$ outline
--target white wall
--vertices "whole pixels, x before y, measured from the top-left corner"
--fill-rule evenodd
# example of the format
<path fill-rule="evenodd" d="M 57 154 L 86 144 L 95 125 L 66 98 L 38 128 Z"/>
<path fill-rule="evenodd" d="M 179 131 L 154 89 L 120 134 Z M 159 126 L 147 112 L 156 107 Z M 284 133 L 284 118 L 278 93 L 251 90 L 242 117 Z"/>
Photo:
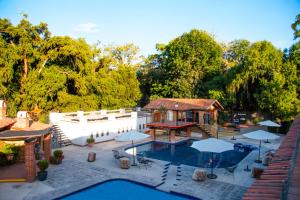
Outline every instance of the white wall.
<path fill-rule="evenodd" d="M 67 137 L 71 140 L 73 144 L 82 145 L 86 145 L 86 140 L 92 133 L 96 143 L 97 142 L 100 142 L 114 139 L 118 135 L 124 132 L 132 130 L 139 130 L 140 123 L 143 131 L 143 123 L 146 129 L 146 117 L 138 117 L 136 112 L 127 113 L 123 114 L 119 113 L 115 113 L 102 115 L 97 114 L 96 118 L 103 117 L 109 117 L 105 120 L 87 121 L 87 119 L 95 118 L 95 113 L 91 112 L 84 115 L 79 111 L 77 116 L 69 117 L 69 113 L 50 113 L 50 122 L 59 126 L 59 127 Z M 129 115 L 129 117 L 119 118 L 115 117 Z"/>

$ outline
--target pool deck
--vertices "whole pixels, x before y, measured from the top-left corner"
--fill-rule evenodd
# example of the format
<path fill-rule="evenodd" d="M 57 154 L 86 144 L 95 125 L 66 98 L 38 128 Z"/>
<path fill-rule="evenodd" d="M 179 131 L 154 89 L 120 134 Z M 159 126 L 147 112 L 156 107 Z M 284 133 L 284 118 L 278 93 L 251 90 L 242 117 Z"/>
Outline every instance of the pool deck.
<path fill-rule="evenodd" d="M 132 180 L 154 186 L 159 186 L 156 188 L 165 191 L 174 191 L 196 197 L 202 199 L 209 199 L 213 200 L 224 199 L 240 199 L 246 190 L 254 180 L 251 176 L 251 173 L 243 170 L 248 164 L 250 169 L 254 165 L 254 161 L 257 157 L 258 151 L 253 151 L 239 163 L 235 171 L 231 173 L 224 169 L 215 169 L 214 171 L 219 177 L 214 180 L 206 180 L 202 182 L 193 181 L 191 177 L 195 167 L 181 165 L 180 173 L 178 173 L 178 167 L 171 165 L 167 173 L 164 183 L 162 181 L 162 175 L 165 170 L 165 161 L 156 160 L 150 168 L 142 168 L 134 166 L 127 170 L 120 169 L 112 156 L 112 149 L 120 148 L 131 143 L 110 141 L 96 144 L 92 147 L 81 147 L 72 145 L 62 148 L 64 152 L 65 158 L 61 165 L 49 165 L 47 180 L 42 182 L 36 181 L 33 183 L 0 183 L 0 199 L 11 200 L 32 200 L 53 199 L 91 185 L 107 180 L 121 178 Z M 283 137 L 270 143 L 262 143 L 262 152 L 271 149 L 277 149 Z M 238 142 L 258 145 L 258 141 L 243 138 L 242 136 L 236 136 L 237 140 L 232 140 L 228 137 L 223 139 L 234 143 Z M 90 163 L 86 161 L 88 152 L 96 152 L 97 156 L 96 161 Z"/>

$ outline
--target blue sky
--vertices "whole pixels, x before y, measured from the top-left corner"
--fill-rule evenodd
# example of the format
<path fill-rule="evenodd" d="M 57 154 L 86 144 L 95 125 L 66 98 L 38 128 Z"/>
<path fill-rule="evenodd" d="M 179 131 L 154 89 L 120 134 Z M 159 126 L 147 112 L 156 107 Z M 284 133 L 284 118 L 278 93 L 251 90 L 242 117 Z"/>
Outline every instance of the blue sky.
<path fill-rule="evenodd" d="M 27 13 L 31 22 L 36 24 L 42 21 L 48 23 L 49 28 L 53 35 L 68 35 L 76 38 L 84 37 L 91 45 L 99 40 L 103 44 L 123 44 L 131 42 L 139 46 L 142 54 L 147 55 L 155 52 L 155 43 L 166 43 L 185 32 L 195 28 L 205 30 L 214 35 L 217 41 L 222 42 L 227 42 L 237 39 L 247 39 L 252 42 L 260 40 L 266 40 L 271 41 L 277 48 L 285 48 L 290 46 L 294 42 L 293 37 L 293 32 L 289 26 L 293 23 L 296 15 L 300 13 L 300 0 L 180 0 L 122 0 L 105 0 L 8 0 L 0 0 L 0 18 L 10 18 L 12 23 L 17 24 L 21 17 L 22 12 Z"/>

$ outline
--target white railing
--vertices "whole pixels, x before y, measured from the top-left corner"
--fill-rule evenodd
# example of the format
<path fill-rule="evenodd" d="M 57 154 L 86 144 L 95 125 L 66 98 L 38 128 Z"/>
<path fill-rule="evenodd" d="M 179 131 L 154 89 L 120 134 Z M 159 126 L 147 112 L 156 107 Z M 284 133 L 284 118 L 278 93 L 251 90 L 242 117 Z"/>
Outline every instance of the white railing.
<path fill-rule="evenodd" d="M 119 134 L 126 131 L 135 130 L 143 131 L 147 120 L 146 117 L 142 118 L 137 116 L 137 112 L 124 113 L 120 111 L 115 113 L 109 112 L 99 111 L 85 112 L 79 111 L 75 113 L 57 113 L 51 112 L 49 117 L 52 124 L 56 124 L 73 143 L 79 145 L 86 145 L 86 139 L 92 135 L 96 142 L 107 141 L 115 138 Z"/>

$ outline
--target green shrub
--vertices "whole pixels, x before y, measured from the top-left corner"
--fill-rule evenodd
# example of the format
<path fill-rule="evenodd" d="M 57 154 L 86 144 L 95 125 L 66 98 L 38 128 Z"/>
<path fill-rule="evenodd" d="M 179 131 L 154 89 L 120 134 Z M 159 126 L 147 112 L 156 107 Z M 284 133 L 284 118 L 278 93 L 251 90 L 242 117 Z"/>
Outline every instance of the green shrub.
<path fill-rule="evenodd" d="M 18 156 L 19 152 L 21 151 L 19 146 L 17 146 L 13 144 L 6 144 L 0 149 L 0 153 L 1 152 L 5 154 L 13 154 L 17 156 Z"/>
<path fill-rule="evenodd" d="M 51 156 L 50 159 L 50 164 L 54 164 L 55 165 L 59 164 L 59 158 L 55 157 L 56 156 Z"/>
<path fill-rule="evenodd" d="M 261 121 L 261 118 L 260 117 L 256 117 L 252 120 L 254 124 L 256 124 Z"/>
<path fill-rule="evenodd" d="M 38 168 L 39 166 L 40 171 L 45 171 L 48 167 L 49 165 L 47 160 L 39 160 L 37 164 Z"/>
<path fill-rule="evenodd" d="M 59 158 L 61 158 L 63 155 L 63 151 L 61 150 L 55 150 L 53 153 L 54 157 Z"/>
<path fill-rule="evenodd" d="M 89 144 L 96 142 L 95 141 L 92 135 L 88 138 L 87 138 L 86 142 Z"/>

